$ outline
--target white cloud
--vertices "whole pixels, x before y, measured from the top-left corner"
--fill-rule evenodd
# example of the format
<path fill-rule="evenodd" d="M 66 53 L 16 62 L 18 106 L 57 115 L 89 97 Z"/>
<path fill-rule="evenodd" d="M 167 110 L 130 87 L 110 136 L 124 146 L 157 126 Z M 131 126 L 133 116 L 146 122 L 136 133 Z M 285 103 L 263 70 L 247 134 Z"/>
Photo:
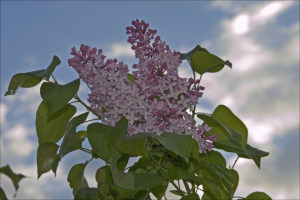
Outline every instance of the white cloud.
<path fill-rule="evenodd" d="M 29 155 L 34 151 L 35 147 L 35 145 L 32 140 L 30 140 L 28 136 L 34 132 L 23 125 L 22 124 L 18 124 L 3 134 L 5 142 L 6 143 L 2 144 L 6 146 L 2 149 L 3 157 L 7 155 L 11 156 L 14 155 L 14 159 L 17 158 L 21 159 L 24 158 Z"/>
<path fill-rule="evenodd" d="M 1 125 L 5 124 L 6 120 L 6 116 L 7 112 L 8 109 L 6 104 L 2 103 L 0 103 L 0 121 Z"/>
<path fill-rule="evenodd" d="M 133 58 L 134 56 L 134 52 L 131 48 L 130 44 L 124 43 L 115 43 L 111 45 L 108 54 L 107 52 L 107 56 L 110 58 L 121 57 L 129 57 Z"/>

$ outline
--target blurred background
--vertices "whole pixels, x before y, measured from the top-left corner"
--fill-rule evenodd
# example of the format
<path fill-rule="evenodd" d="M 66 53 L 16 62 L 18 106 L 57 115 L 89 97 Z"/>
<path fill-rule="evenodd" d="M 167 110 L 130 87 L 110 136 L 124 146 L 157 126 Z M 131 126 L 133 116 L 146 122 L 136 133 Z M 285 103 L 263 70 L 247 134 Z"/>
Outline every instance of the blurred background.
<path fill-rule="evenodd" d="M 124 61 L 129 66 L 137 62 L 126 40 L 125 27 L 129 25 L 133 19 L 142 19 L 149 23 L 151 28 L 158 29 L 158 34 L 174 50 L 187 52 L 199 44 L 220 57 L 233 63 L 233 69 L 225 67 L 222 71 L 216 74 L 205 74 L 201 84 L 206 87 L 205 94 L 199 101 L 198 111 L 211 113 L 218 104 L 225 104 L 249 127 L 249 144 L 271 153 L 262 160 L 260 171 L 251 160 L 240 159 L 235 167 L 240 174 L 240 182 L 236 195 L 245 196 L 256 190 L 264 191 L 274 199 L 299 199 L 299 25 L 299 1 L 191 1 L 187 2 L 169 1 L 140 2 L 136 1 L 119 2 L 97 1 L 1 1 L 1 145 L 1 167 L 9 163 L 13 170 L 29 177 L 21 181 L 16 199 L 72 199 L 72 193 L 67 181 L 67 174 L 73 165 L 87 160 L 89 156 L 82 152 L 76 151 L 66 156 L 59 165 L 56 178 L 51 171 L 37 180 L 36 158 L 37 140 L 35 129 L 35 112 L 41 100 L 39 96 L 39 86 L 29 89 L 20 89 L 16 95 L 3 97 L 13 74 L 46 68 L 55 54 L 63 61 L 53 74 L 62 83 L 66 83 L 79 77 L 67 63 L 71 47 L 84 44 L 103 49 L 104 55 Z M 96 159 L 88 165 L 85 172 L 89 185 L 96 187 L 95 172 L 103 163 Z M 15 192 L 12 184 L 6 176 L 1 175 L 1 184 L 10 199 Z M 191 71 L 185 61 L 179 69 L 182 77 L 191 77 Z M 81 84 L 80 95 L 85 100 L 88 92 L 88 88 Z M 236 155 L 227 153 L 226 157 L 229 165 L 232 165 Z"/>

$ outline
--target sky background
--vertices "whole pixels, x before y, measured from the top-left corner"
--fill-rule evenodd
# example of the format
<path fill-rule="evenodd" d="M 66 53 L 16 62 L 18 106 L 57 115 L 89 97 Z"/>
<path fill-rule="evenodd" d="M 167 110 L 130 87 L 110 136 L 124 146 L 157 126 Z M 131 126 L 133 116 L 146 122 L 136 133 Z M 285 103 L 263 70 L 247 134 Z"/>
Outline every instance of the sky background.
<path fill-rule="evenodd" d="M 149 23 L 151 28 L 158 29 L 158 34 L 174 50 L 185 52 L 190 50 L 198 44 L 224 59 L 233 62 L 233 69 L 226 68 L 217 74 L 205 74 L 201 84 L 206 87 L 205 94 L 199 101 L 198 110 L 204 112 L 211 113 L 218 104 L 225 104 L 248 126 L 250 144 L 271 153 L 263 159 L 260 171 L 251 160 L 240 159 L 235 167 L 241 176 L 236 195 L 245 196 L 254 191 L 260 190 L 266 192 L 274 199 L 299 199 L 299 25 L 299 1 L 191 1 L 117 2 L 99 1 L 95 2 L 69 1 L 1 1 L 1 153 L 1 166 L 9 164 L 15 172 L 22 173 L 29 177 L 21 181 L 16 199 L 69 199 L 73 197 L 67 181 L 67 174 L 73 165 L 90 159 L 85 153 L 76 151 L 66 156 L 59 165 L 56 178 L 51 171 L 37 180 L 36 163 L 37 137 L 35 131 L 35 112 L 41 100 L 39 96 L 39 86 L 29 89 L 20 89 L 15 96 L 3 96 L 7 89 L 10 78 L 16 73 L 25 72 L 46 68 L 55 54 L 63 61 L 53 74 L 62 83 L 68 83 L 79 76 L 67 65 L 71 46 L 79 47 L 82 43 L 99 48 L 109 57 L 115 57 L 131 66 L 137 62 L 126 41 L 125 27 L 129 25 L 133 19 L 142 19 Z M 96 159 L 87 166 L 85 173 L 90 186 L 97 186 L 94 177 L 95 172 L 103 163 Z M 1 184 L 10 199 L 14 193 L 13 186 L 9 179 L 1 174 Z M 191 77 L 191 71 L 184 61 L 179 70 L 182 77 Z M 87 88 L 81 83 L 80 94 L 84 100 L 88 92 Z M 226 153 L 227 163 L 232 165 L 236 155 Z M 82 107 L 78 112 L 83 112 Z"/>

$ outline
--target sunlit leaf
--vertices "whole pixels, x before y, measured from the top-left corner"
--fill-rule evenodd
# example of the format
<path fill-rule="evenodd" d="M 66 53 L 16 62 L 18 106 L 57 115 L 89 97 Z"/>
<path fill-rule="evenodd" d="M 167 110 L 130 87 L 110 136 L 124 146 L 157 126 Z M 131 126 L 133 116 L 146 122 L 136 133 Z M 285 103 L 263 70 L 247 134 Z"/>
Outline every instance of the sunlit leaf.
<path fill-rule="evenodd" d="M 197 52 L 202 50 L 205 48 L 203 48 L 199 45 L 198 44 L 195 48 L 190 51 L 186 53 L 181 53 L 180 55 L 180 59 L 182 60 L 186 60 L 184 59 L 189 60 L 190 60 L 193 55 Z"/>
<path fill-rule="evenodd" d="M 223 61 L 222 59 L 215 55 L 210 53 L 205 49 L 201 49 L 201 50 L 196 52 L 191 56 L 190 61 L 192 69 L 202 75 L 203 74 L 207 72 L 213 73 L 216 72 L 220 71 L 226 65 L 228 65 L 230 67 L 233 65 L 228 61 Z"/>

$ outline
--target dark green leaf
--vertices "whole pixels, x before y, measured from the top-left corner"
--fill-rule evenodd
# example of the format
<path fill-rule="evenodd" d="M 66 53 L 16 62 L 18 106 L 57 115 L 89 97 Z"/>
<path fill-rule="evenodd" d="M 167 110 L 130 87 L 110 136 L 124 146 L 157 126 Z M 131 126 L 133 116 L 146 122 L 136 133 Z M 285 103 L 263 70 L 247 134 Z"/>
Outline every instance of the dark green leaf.
<path fill-rule="evenodd" d="M 59 147 L 59 146 L 54 143 L 50 142 L 44 142 L 46 143 L 39 144 L 39 146 L 37 152 L 37 167 L 38 177 L 39 179 L 41 175 L 51 170 L 54 162 L 55 162 L 56 158 L 56 154 Z"/>
<path fill-rule="evenodd" d="M 146 157 L 141 157 L 138 161 L 133 164 L 129 169 L 129 172 L 146 172 L 152 169 L 153 169 L 153 161 L 150 159 Z"/>
<path fill-rule="evenodd" d="M 115 143 L 116 139 L 117 139 L 126 134 L 127 130 L 128 123 L 127 120 L 122 119 L 117 123 L 115 127 L 112 127 L 98 123 L 94 123 L 89 125 L 87 128 L 87 136 L 90 144 L 91 144 L 93 152 L 94 152 L 104 160 L 109 163 L 109 159 L 110 159 L 113 152 L 116 151 Z"/>
<path fill-rule="evenodd" d="M 186 195 L 186 192 L 182 190 L 171 190 L 170 192 L 174 194 L 179 196 L 183 196 Z"/>
<path fill-rule="evenodd" d="M 60 64 L 60 61 L 58 57 L 56 56 L 54 56 L 51 63 L 50 64 L 47 69 L 32 71 L 33 72 L 21 73 L 15 74 L 11 79 L 8 87 L 8 91 L 5 94 L 5 96 L 10 95 L 14 95 L 19 87 L 26 88 L 34 87 L 35 86 L 40 83 L 42 79 L 50 80 L 49 79 L 50 75 L 51 75 L 56 67 L 56 66 Z"/>
<path fill-rule="evenodd" d="M 96 175 L 95 176 L 96 180 L 99 185 L 101 184 L 105 184 L 109 186 L 112 186 L 113 185 L 113 181 L 111 173 L 111 170 L 109 166 L 105 165 L 106 166 L 101 167 L 96 171 Z"/>
<path fill-rule="evenodd" d="M 113 179 L 115 184 L 119 187 L 124 189 L 131 190 L 141 190 L 149 188 L 152 188 L 157 186 L 166 184 L 162 176 L 158 174 L 154 174 L 150 173 L 144 174 L 133 173 L 131 172 L 125 173 L 121 171 L 118 168 L 117 162 L 121 156 L 118 152 L 115 152 L 112 157 L 111 166 Z"/>
<path fill-rule="evenodd" d="M 147 156 L 146 145 L 146 140 L 148 136 L 149 138 L 149 134 L 139 133 L 138 134 L 131 136 L 125 136 L 121 137 L 117 140 L 116 141 L 116 146 L 121 152 L 134 156 Z"/>
<path fill-rule="evenodd" d="M 189 60 L 191 59 L 191 58 L 195 53 L 200 51 L 204 49 L 205 48 L 203 48 L 199 45 L 198 44 L 195 48 L 190 51 L 186 53 L 181 53 L 180 55 L 180 59 L 182 60 L 186 60 L 184 59 Z"/>
<path fill-rule="evenodd" d="M 210 198 L 215 199 L 222 199 L 221 196 L 221 192 L 219 188 L 217 187 L 218 183 L 215 184 L 215 183 L 207 179 L 198 176 L 194 176 L 194 175 L 188 178 L 194 181 L 199 185 L 203 185 L 204 188 L 205 186 L 205 192 Z"/>
<path fill-rule="evenodd" d="M 88 187 L 88 184 L 84 176 L 84 170 L 87 164 L 88 163 L 84 163 L 80 164 L 77 164 L 72 167 L 68 175 L 68 177 L 67 179 L 71 188 L 73 189 L 73 195 L 75 196 L 79 190 L 79 189 Z"/>
<path fill-rule="evenodd" d="M 6 194 L 5 194 L 4 190 L 0 187 L 0 200 L 7 200 Z"/>
<path fill-rule="evenodd" d="M 13 76 L 10 81 L 7 92 L 6 91 L 5 96 L 10 95 L 14 95 L 19 87 L 28 88 L 32 87 L 38 84 L 39 84 L 42 79 L 43 78 L 32 74 L 26 73 L 18 73 Z M 44 70 L 40 70 L 36 71 L 33 71 L 37 73 L 38 72 L 45 73 Z"/>
<path fill-rule="evenodd" d="M 232 113 L 229 108 L 223 105 L 219 105 L 215 110 L 212 115 L 210 115 L 203 113 L 199 113 L 196 115 L 212 128 L 208 134 L 216 134 L 216 142 L 213 143 L 215 147 L 229 152 L 233 152 L 237 153 L 241 157 L 246 158 L 253 159 L 257 166 L 260 167 L 260 163 L 261 157 L 267 156 L 269 153 L 257 149 L 247 144 L 248 131 L 246 127 L 241 120 Z"/>
<path fill-rule="evenodd" d="M 74 115 L 76 111 L 76 107 L 75 107 L 71 105 L 65 105 L 57 114 L 56 118 L 49 120 L 48 112 L 47 107 L 44 102 L 42 102 L 39 107 L 36 114 L 36 128 L 39 144 L 46 142 L 51 142 L 55 143 L 59 141 L 63 135 L 68 125 L 68 122 L 70 118 Z"/>
<path fill-rule="evenodd" d="M 272 200 L 272 198 L 265 193 L 264 192 L 260 192 L 256 191 L 258 192 L 254 192 L 249 195 L 244 199 L 248 200 Z"/>
<path fill-rule="evenodd" d="M 232 196 L 233 196 L 237 188 L 239 181 L 239 176 L 237 171 L 233 169 L 229 169 L 230 173 L 231 173 L 233 178 L 232 187 Z"/>
<path fill-rule="evenodd" d="M 50 115 L 56 112 L 65 106 L 76 94 L 79 88 L 80 83 L 80 79 L 77 79 L 65 85 L 60 85 L 55 83 L 47 82 L 43 83 L 40 90 L 41 96 L 43 100 L 47 106 L 48 110 L 48 114 Z"/>
<path fill-rule="evenodd" d="M 83 188 L 79 189 L 77 193 L 76 194 L 74 199 L 77 200 L 97 200 L 98 198 L 98 189 L 96 188 L 91 188 L 85 187 L 87 188 Z"/>
<path fill-rule="evenodd" d="M 192 139 L 191 135 L 186 135 L 171 133 L 162 133 L 164 134 L 154 136 L 164 147 L 182 158 L 187 162 L 188 162 L 189 157 L 191 154 L 193 146 L 193 137 Z"/>
<path fill-rule="evenodd" d="M 162 198 L 165 194 L 168 187 L 168 184 L 164 184 L 164 185 L 157 186 L 153 188 L 151 188 L 151 192 L 158 200 L 162 199 Z"/>
<path fill-rule="evenodd" d="M 46 71 L 46 75 L 45 77 L 48 81 L 50 77 L 50 74 L 51 76 L 57 66 L 61 63 L 60 59 L 56 56 L 54 56 L 51 62 L 47 68 Z"/>
<path fill-rule="evenodd" d="M 225 159 L 220 152 L 219 152 L 212 150 L 212 151 L 205 153 L 200 154 L 200 160 L 206 161 L 208 163 L 213 164 L 217 164 L 225 168 L 226 168 L 226 161 Z"/>
<path fill-rule="evenodd" d="M 244 158 L 248 158 L 254 160 L 254 161 L 258 167 L 259 168 L 260 168 L 261 158 L 266 156 L 269 155 L 269 152 L 266 152 L 253 147 L 247 144 L 246 148 L 244 148 L 242 152 L 238 153 L 239 156 Z"/>
<path fill-rule="evenodd" d="M 52 167 L 51 168 L 53 172 L 55 175 L 56 177 L 56 173 L 57 169 L 60 159 L 60 158 L 59 154 L 56 154 L 56 156 L 52 164 Z"/>
<path fill-rule="evenodd" d="M 118 168 L 122 171 L 124 171 L 128 163 L 128 161 L 130 157 L 128 154 L 123 154 L 125 155 L 122 155 L 120 159 L 119 158 L 117 165 L 118 163 Z"/>
<path fill-rule="evenodd" d="M 19 187 L 19 183 L 21 180 L 22 179 L 26 177 L 22 174 L 17 174 L 13 172 L 9 165 L 7 165 L 0 168 L 0 175 L 1 173 L 6 175 L 10 178 L 13 183 L 15 190 L 17 191 Z"/>
<path fill-rule="evenodd" d="M 76 127 L 83 123 L 86 119 L 88 115 L 88 112 L 86 112 L 71 119 L 66 130 L 61 146 L 60 151 L 59 153 L 61 158 L 68 153 L 81 148 L 82 146 L 82 140 L 80 135 L 76 133 Z"/>
<path fill-rule="evenodd" d="M 232 65 L 229 61 L 224 61 L 220 58 L 215 55 L 208 52 L 207 50 L 203 49 L 201 50 L 196 52 L 191 56 L 190 60 L 192 69 L 202 75 L 203 74 L 207 72 L 211 72 L 212 73 L 220 71 L 225 65 L 225 64 L 229 64 L 230 68 Z"/>
<path fill-rule="evenodd" d="M 192 194 L 189 194 L 185 196 L 182 197 L 181 200 L 200 200 L 199 196 L 195 193 L 190 193 Z"/>

